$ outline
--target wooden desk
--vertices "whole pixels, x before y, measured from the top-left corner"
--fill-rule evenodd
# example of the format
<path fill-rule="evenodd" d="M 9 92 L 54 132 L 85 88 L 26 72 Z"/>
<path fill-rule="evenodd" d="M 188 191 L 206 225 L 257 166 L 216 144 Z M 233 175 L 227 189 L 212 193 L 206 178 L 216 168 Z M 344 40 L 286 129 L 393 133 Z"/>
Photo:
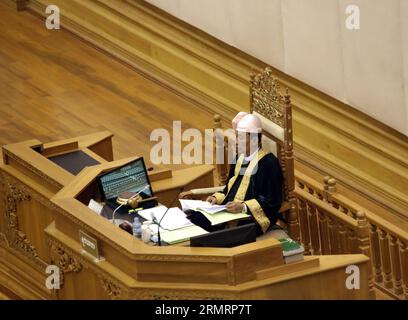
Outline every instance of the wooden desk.
<path fill-rule="evenodd" d="M 194 248 L 183 246 L 172 246 L 160 247 L 147 245 L 91 211 L 86 204 L 93 191 L 96 178 L 100 173 L 132 161 L 137 157 L 113 161 L 112 152 L 111 134 L 105 133 L 42 145 L 40 141 L 34 140 L 3 147 L 3 162 L 0 167 L 0 280 L 0 292 L 4 291 L 17 297 L 32 299 L 169 299 L 206 299 L 210 298 L 225 299 L 277 299 L 281 298 L 314 299 L 368 299 L 368 258 L 362 255 L 344 255 L 317 257 L 307 257 L 304 261 L 291 265 L 284 265 L 280 243 L 272 238 L 233 248 Z M 174 198 L 181 188 L 204 187 L 212 185 L 212 166 L 199 166 L 170 173 L 158 172 L 156 177 L 152 172 L 153 188 L 163 204 Z M 85 168 L 78 175 L 72 175 L 51 161 L 47 157 L 74 150 L 82 150 L 97 159 L 99 164 Z M 96 239 L 100 254 L 105 259 L 98 261 L 83 251 L 79 239 L 80 230 Z M 59 266 L 61 274 L 61 286 L 59 290 L 48 290 L 45 285 L 46 278 L 45 267 L 51 264 Z M 361 286 L 360 290 L 348 290 L 345 286 L 347 275 L 344 270 L 349 263 L 360 267 Z"/>

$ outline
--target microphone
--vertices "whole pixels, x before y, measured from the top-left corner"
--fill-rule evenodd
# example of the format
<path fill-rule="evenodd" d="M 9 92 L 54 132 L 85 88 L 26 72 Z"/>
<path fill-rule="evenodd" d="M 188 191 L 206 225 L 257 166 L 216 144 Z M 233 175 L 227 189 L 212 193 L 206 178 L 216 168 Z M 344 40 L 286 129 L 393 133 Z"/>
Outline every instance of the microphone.
<path fill-rule="evenodd" d="M 145 185 L 142 189 L 128 199 L 127 200 L 127 201 L 121 204 L 113 211 L 112 216 L 112 221 L 114 225 L 115 223 L 115 215 L 116 213 L 122 206 L 127 205 L 128 205 L 130 200 L 131 200 L 141 193 L 143 191 L 149 188 L 149 185 Z"/>
<path fill-rule="evenodd" d="M 161 223 L 163 219 L 176 200 L 177 200 L 179 196 L 184 190 L 185 186 L 184 185 L 176 196 L 172 201 L 168 208 L 167 208 L 165 212 L 158 223 L 158 242 L 159 246 L 161 246 L 161 242 L 160 231 Z M 153 219 L 153 222 L 157 221 L 157 220 L 152 213 Z"/>

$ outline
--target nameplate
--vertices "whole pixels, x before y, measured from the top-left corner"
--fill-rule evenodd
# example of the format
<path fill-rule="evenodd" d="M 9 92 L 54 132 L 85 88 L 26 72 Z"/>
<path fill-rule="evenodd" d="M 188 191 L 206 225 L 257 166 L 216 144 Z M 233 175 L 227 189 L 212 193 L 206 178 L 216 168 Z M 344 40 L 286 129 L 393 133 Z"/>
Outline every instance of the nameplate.
<path fill-rule="evenodd" d="M 86 233 L 81 230 L 79 231 L 80 241 L 81 245 L 84 251 L 91 255 L 95 258 L 99 260 L 100 258 L 97 239 L 94 238 L 90 236 Z"/>

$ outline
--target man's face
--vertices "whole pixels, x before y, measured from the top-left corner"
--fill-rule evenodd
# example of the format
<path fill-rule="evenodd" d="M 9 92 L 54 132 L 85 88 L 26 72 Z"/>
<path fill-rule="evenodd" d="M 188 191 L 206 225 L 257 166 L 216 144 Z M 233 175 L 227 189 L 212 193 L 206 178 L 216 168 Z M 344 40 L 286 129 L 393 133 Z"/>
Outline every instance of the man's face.
<path fill-rule="evenodd" d="M 259 143 L 258 139 L 258 135 L 259 134 L 255 133 L 236 132 L 237 134 L 237 153 L 240 154 L 244 154 L 247 156 L 251 154 L 257 150 Z"/>

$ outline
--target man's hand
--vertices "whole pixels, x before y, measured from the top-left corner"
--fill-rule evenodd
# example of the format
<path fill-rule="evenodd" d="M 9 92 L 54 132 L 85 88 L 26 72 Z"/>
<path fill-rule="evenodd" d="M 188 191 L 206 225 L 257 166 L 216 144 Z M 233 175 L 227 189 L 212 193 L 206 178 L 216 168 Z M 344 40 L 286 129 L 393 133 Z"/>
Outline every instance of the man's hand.
<path fill-rule="evenodd" d="M 208 202 L 212 205 L 216 204 L 217 203 L 217 199 L 213 196 L 209 196 L 206 200 Z"/>
<path fill-rule="evenodd" d="M 229 202 L 226 204 L 226 208 L 228 212 L 237 213 L 239 213 L 243 211 L 243 204 L 241 202 L 237 202 L 235 201 L 233 202 Z"/>

